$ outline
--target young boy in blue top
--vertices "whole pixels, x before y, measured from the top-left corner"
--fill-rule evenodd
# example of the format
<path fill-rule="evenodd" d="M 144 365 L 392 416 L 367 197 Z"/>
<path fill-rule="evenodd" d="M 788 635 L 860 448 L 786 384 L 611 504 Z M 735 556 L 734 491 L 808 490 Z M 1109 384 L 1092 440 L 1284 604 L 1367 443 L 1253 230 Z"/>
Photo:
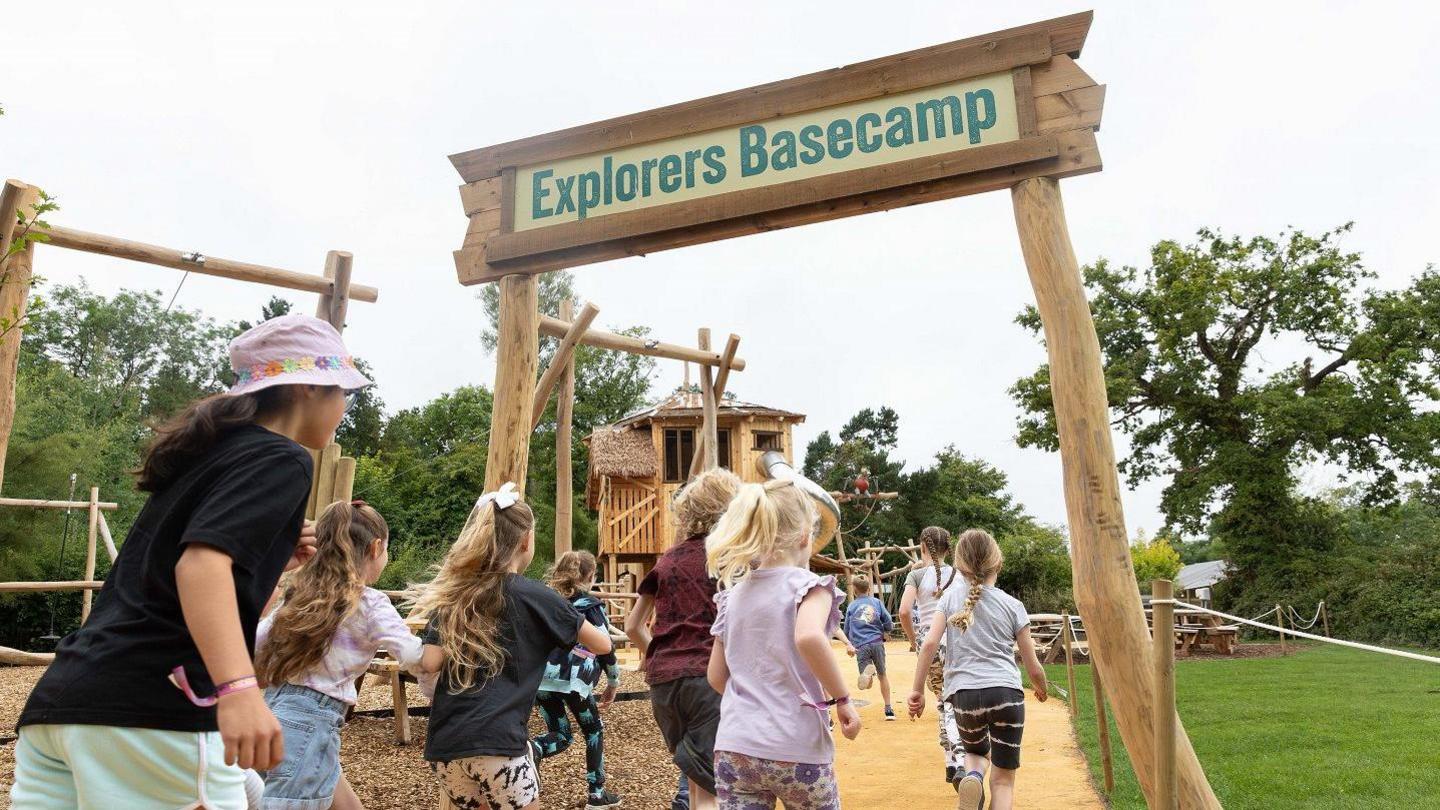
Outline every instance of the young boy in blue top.
<path fill-rule="evenodd" d="M 858 687 L 862 690 L 869 689 L 874 679 L 878 675 L 884 706 L 885 720 L 892 721 L 896 718 L 891 705 L 891 693 L 886 668 L 885 634 L 893 628 L 892 618 L 881 601 L 870 594 L 872 587 L 868 577 L 860 575 L 853 578 L 851 583 L 856 596 L 847 609 L 844 628 L 849 643 L 853 647 L 860 673 Z"/>

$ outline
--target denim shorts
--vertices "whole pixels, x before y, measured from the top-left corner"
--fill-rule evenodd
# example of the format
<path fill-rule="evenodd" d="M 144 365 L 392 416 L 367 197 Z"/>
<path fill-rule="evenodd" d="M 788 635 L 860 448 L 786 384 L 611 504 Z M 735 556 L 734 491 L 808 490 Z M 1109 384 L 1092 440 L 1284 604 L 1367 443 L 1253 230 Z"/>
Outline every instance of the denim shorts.
<path fill-rule="evenodd" d="M 862 673 L 868 664 L 874 664 L 877 676 L 887 676 L 886 659 L 886 649 L 883 641 L 877 641 L 857 647 L 856 654 L 857 666 Z"/>
<path fill-rule="evenodd" d="M 341 774 L 340 757 L 340 732 L 348 706 L 344 702 L 314 690 L 293 684 L 284 684 L 266 689 L 266 702 L 281 725 L 284 745 L 284 758 L 280 765 L 265 774 L 264 806 L 266 810 L 329 810 Z"/>

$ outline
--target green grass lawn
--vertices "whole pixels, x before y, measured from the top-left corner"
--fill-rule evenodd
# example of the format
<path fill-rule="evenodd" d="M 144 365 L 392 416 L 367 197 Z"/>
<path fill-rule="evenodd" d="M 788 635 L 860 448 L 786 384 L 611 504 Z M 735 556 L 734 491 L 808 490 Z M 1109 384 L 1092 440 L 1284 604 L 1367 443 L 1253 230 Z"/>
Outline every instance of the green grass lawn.
<path fill-rule="evenodd" d="M 1324 645 L 1303 648 L 1284 658 L 1177 661 L 1177 709 L 1212 786 L 1227 810 L 1301 808 L 1312 810 L 1368 808 L 1440 808 L 1440 666 L 1366 652 Z M 1075 667 L 1079 737 L 1096 784 L 1103 786 L 1090 669 L 1084 665 Z M 1114 808 L 1146 807 L 1112 715 L 1109 719 L 1115 772 Z M 1066 687 L 1064 663 L 1046 667 L 1051 683 Z"/>

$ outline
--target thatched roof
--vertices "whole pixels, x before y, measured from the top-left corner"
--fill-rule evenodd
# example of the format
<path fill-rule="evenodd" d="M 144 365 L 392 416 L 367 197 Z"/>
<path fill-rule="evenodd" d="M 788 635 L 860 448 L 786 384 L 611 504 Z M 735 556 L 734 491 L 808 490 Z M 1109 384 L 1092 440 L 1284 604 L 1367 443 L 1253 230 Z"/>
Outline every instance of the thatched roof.
<path fill-rule="evenodd" d="M 656 420 L 681 417 L 703 417 L 703 397 L 698 388 L 693 386 L 690 390 L 678 390 L 656 405 L 628 415 L 616 423 L 615 427 L 644 425 Z M 797 423 L 805 421 L 806 416 L 802 414 L 739 400 L 728 396 L 717 402 L 717 413 L 720 418 L 735 416 L 756 416 L 776 418 Z"/>
<path fill-rule="evenodd" d="M 585 440 L 589 446 L 589 466 L 586 487 L 586 500 L 591 509 L 597 508 L 600 491 L 599 483 L 602 476 L 627 478 L 650 479 L 658 475 L 658 461 L 652 441 L 651 433 L 647 430 L 602 428 L 596 430 Z"/>

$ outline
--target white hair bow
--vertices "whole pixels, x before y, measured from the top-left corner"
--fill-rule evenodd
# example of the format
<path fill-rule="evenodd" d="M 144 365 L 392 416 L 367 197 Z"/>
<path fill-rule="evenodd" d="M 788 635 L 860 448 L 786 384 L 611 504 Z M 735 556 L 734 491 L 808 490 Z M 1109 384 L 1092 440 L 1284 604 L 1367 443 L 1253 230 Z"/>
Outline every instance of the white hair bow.
<path fill-rule="evenodd" d="M 504 510 L 521 500 L 514 482 L 506 482 L 496 491 L 483 494 L 476 502 L 476 508 L 478 509 L 489 503 L 493 502 L 498 510 Z"/>

